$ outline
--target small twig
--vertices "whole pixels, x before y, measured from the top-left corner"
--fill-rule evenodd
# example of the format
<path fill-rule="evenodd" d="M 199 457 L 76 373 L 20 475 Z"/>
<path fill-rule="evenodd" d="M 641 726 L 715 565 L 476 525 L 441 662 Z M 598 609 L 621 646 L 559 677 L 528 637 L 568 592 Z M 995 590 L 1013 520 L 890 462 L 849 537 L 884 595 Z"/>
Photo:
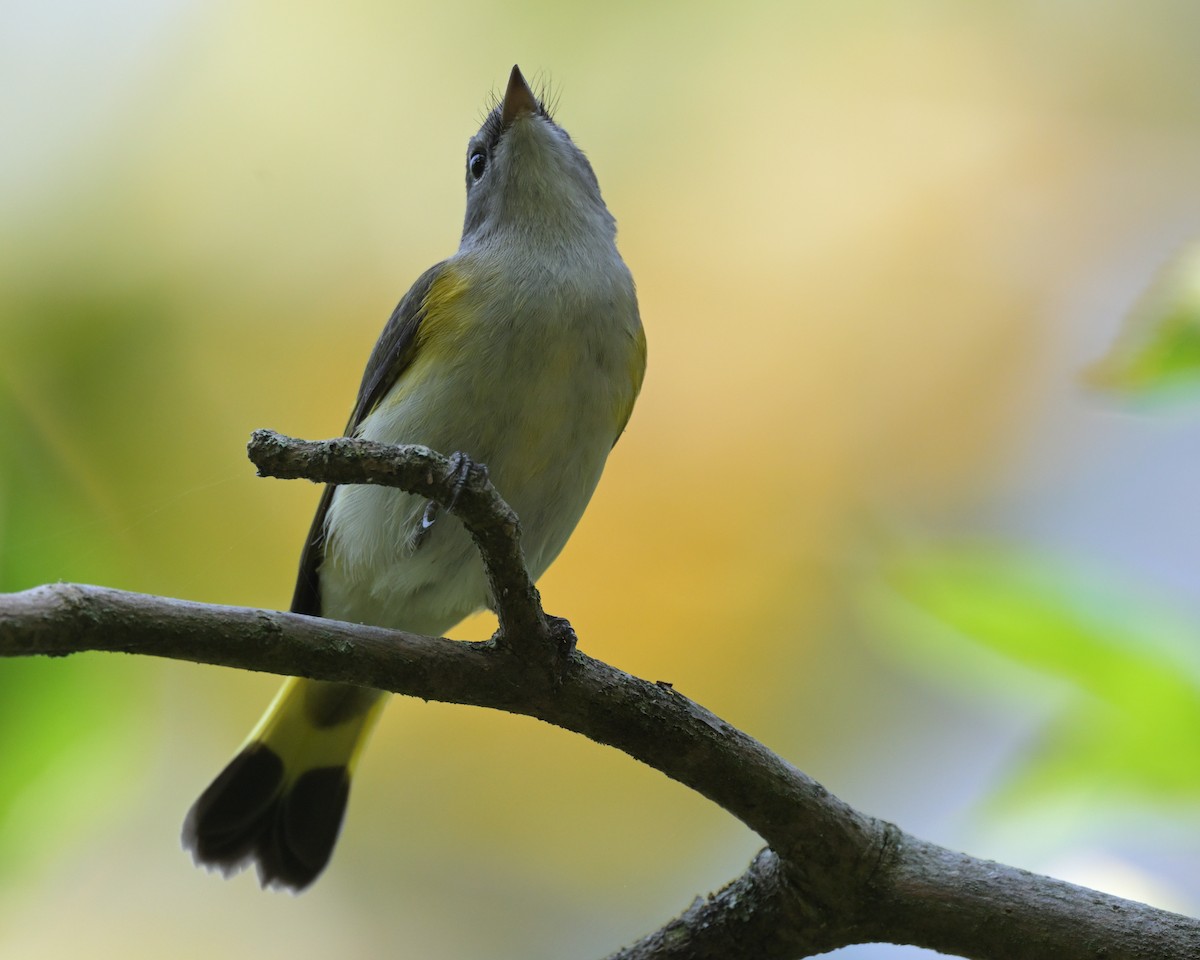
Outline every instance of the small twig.
<path fill-rule="evenodd" d="M 521 547 L 519 518 L 491 484 L 483 465 L 472 464 L 465 474 L 452 459 L 421 445 L 391 446 L 355 438 L 340 438 L 324 441 L 299 440 L 262 428 L 253 432 L 246 451 L 261 476 L 336 484 L 373 484 L 399 488 L 438 502 L 461 521 L 480 551 L 500 628 L 498 642 L 532 658 L 543 657 L 554 644 L 554 632 L 543 611 L 539 594 L 529 577 Z"/>

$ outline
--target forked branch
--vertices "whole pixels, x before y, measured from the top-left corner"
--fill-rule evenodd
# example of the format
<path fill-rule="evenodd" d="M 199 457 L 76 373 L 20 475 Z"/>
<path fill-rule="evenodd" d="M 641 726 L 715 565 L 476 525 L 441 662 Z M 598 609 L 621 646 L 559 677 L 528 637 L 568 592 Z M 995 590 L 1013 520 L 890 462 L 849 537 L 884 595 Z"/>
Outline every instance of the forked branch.
<path fill-rule="evenodd" d="M 852 943 L 876 941 L 913 944 L 979 960 L 1194 959 L 1200 956 L 1200 921 L 931 845 L 850 807 L 767 748 L 668 686 L 641 680 L 576 651 L 565 652 L 553 643 L 556 633 L 523 566 L 517 521 L 479 468 L 419 447 L 390 448 L 348 438 L 312 444 L 259 430 L 251 440 L 250 454 L 262 474 L 339 483 L 380 483 L 405 489 L 447 505 L 469 529 L 483 556 L 501 624 L 497 641 L 466 643 L 277 612 L 202 604 L 65 583 L 0 596 L 0 656 L 61 655 L 87 650 L 118 651 L 361 684 L 428 699 L 487 707 L 533 716 L 621 750 L 709 798 L 755 830 L 767 844 L 744 875 L 644 940 L 612 956 L 624 960 L 806 957 Z"/>

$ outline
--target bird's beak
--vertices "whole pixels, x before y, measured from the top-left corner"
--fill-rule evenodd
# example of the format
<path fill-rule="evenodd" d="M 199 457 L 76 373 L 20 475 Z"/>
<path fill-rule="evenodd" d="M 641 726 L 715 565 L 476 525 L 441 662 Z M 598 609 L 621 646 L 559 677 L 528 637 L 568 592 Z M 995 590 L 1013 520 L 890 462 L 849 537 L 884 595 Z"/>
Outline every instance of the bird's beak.
<path fill-rule="evenodd" d="M 517 65 L 513 66 L 502 105 L 501 120 L 502 128 L 506 129 L 518 118 L 539 112 L 539 104 Z"/>

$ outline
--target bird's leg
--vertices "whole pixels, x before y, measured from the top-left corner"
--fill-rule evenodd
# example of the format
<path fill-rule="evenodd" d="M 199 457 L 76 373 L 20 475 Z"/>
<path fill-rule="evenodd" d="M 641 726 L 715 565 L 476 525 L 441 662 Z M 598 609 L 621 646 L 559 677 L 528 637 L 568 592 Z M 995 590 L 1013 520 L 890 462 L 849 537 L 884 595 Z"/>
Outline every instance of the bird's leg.
<path fill-rule="evenodd" d="M 487 475 L 486 464 L 477 464 L 465 453 L 456 451 L 448 457 L 450 464 L 448 479 L 453 479 L 453 488 L 445 508 L 453 511 L 458 499 L 470 478 L 471 472 L 476 467 L 483 472 L 485 479 Z M 413 538 L 413 548 L 418 547 L 427 539 L 443 507 L 438 501 L 428 500 L 425 506 L 418 530 Z"/>
<path fill-rule="evenodd" d="M 471 472 L 476 466 L 482 471 L 483 477 L 487 478 L 487 470 L 486 465 L 481 463 L 477 464 L 465 453 L 461 451 L 456 451 L 449 456 L 450 468 L 447 478 L 454 481 L 453 491 L 446 507 L 452 511 L 457 503 L 458 499 L 470 478 Z"/>

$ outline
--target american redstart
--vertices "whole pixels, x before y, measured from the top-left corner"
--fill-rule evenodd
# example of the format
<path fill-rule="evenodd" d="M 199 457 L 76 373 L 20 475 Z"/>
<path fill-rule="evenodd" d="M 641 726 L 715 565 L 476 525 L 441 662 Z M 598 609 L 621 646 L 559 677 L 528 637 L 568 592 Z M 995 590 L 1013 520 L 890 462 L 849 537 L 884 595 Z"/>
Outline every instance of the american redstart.
<path fill-rule="evenodd" d="M 559 554 L 593 494 L 608 455 L 629 418 L 643 379 L 647 351 L 632 278 L 615 245 L 616 230 L 589 162 L 514 66 L 505 93 L 468 145 L 466 163 L 467 205 L 459 251 L 423 273 L 398 303 L 368 361 L 345 434 L 392 444 L 417 443 L 485 464 L 493 483 L 520 518 L 528 570 L 536 580 Z M 388 695 L 376 689 L 289 678 L 241 750 L 192 806 L 182 836 L 198 863 L 231 873 L 255 862 L 261 884 L 301 890 L 318 877 L 330 858 L 344 815 L 353 768 Z M 481 560 L 457 519 L 421 497 L 378 486 L 326 486 L 303 551 L 292 611 L 436 636 L 490 603 Z"/>

